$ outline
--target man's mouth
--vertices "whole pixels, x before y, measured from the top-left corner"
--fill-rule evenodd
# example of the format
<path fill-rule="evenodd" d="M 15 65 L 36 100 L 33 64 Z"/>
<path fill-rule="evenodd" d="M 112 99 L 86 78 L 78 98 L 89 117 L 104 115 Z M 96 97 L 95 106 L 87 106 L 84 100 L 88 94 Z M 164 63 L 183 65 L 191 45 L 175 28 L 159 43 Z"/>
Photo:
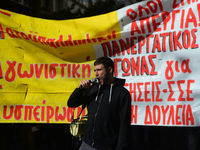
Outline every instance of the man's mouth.
<path fill-rule="evenodd" d="M 103 81 L 99 78 L 97 78 L 98 82 L 101 83 Z"/>

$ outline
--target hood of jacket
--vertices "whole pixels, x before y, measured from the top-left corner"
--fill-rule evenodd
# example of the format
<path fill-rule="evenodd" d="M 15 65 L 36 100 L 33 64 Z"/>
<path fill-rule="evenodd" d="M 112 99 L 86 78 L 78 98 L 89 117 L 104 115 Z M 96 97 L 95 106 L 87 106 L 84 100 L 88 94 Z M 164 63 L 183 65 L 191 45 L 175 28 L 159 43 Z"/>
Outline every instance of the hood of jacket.
<path fill-rule="evenodd" d="M 112 93 L 113 87 L 120 86 L 124 86 L 125 82 L 125 79 L 115 78 L 114 77 L 114 82 L 112 83 L 109 84 L 111 85 L 106 85 L 105 88 L 109 88 L 110 87 L 109 102 L 110 103 L 112 99 Z M 95 100 L 96 102 L 99 96 L 99 94 L 102 84 L 101 86 L 98 82 L 98 86 L 95 87 L 99 89 L 98 90 Z"/>

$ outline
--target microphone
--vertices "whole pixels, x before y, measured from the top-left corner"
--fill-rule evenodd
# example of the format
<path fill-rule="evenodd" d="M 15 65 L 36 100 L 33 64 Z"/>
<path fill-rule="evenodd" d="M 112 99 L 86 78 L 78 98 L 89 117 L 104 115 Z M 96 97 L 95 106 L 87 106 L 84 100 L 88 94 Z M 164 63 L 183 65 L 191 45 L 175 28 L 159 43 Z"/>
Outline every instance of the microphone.
<path fill-rule="evenodd" d="M 90 80 L 90 83 L 98 83 L 98 79 L 96 78 L 94 78 Z"/>
<path fill-rule="evenodd" d="M 90 83 L 99 83 L 98 79 L 96 78 L 94 78 L 90 80 L 89 79 Z M 80 85 L 79 88 L 82 88 L 82 85 Z"/>

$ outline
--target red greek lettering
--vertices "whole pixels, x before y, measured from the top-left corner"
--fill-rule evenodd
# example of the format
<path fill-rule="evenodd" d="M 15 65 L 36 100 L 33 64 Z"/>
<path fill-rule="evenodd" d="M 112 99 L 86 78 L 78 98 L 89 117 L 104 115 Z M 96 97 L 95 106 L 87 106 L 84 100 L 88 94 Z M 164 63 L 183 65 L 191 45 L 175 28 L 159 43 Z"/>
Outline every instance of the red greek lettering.
<path fill-rule="evenodd" d="M 185 49 L 188 49 L 190 47 L 191 43 L 191 39 L 190 32 L 187 30 L 186 29 L 183 33 L 183 45 Z"/>
<path fill-rule="evenodd" d="M 28 36 L 23 32 L 20 32 L 21 36 L 26 40 L 29 40 Z"/>
<path fill-rule="evenodd" d="M 174 107 L 175 106 L 171 105 L 169 113 L 168 122 L 167 120 L 167 125 L 171 124 L 170 123 L 170 119 L 171 121 L 173 126 L 175 124 L 174 117 Z"/>
<path fill-rule="evenodd" d="M 144 73 L 145 71 L 147 75 L 149 75 L 149 71 L 147 62 L 145 56 L 142 57 L 141 70 L 141 75 L 145 74 Z"/>
<path fill-rule="evenodd" d="M 160 94 L 160 90 L 159 86 L 161 83 L 161 81 L 156 81 L 155 83 L 157 92 L 156 96 L 156 100 L 154 101 L 158 102 L 162 102 L 164 100 L 159 98 Z"/>
<path fill-rule="evenodd" d="M 150 102 L 151 100 L 152 99 L 148 98 L 148 94 L 150 94 L 150 92 L 147 87 L 149 84 L 150 86 L 150 82 L 145 82 L 145 93 L 144 91 L 145 98 L 145 102 Z"/>
<path fill-rule="evenodd" d="M 107 47 L 108 49 L 110 58 L 112 56 L 112 52 L 110 43 L 108 42 L 106 42 L 101 44 L 103 48 L 104 56 L 108 57 L 107 51 Z"/>
<path fill-rule="evenodd" d="M 44 76 L 47 80 L 48 78 L 48 64 L 45 64 L 44 72 Z"/>
<path fill-rule="evenodd" d="M 170 85 L 175 84 L 175 81 L 168 81 L 168 83 L 167 81 L 168 85 L 170 93 L 170 94 L 167 100 L 168 101 L 175 101 L 175 98 L 172 98 L 172 97 L 174 93 L 173 89 L 172 91 L 172 86 Z"/>
<path fill-rule="evenodd" d="M 38 69 L 38 64 L 35 64 L 35 75 L 37 79 L 38 77 L 38 80 L 41 76 L 42 71 L 44 66 L 44 64 L 40 64 L 39 68 Z"/>
<path fill-rule="evenodd" d="M 106 41 L 108 39 L 101 37 L 99 37 L 97 38 L 98 42 Z"/>
<path fill-rule="evenodd" d="M 68 39 L 65 41 L 64 42 L 66 46 L 70 46 L 68 45 L 73 46 L 72 40 L 72 36 L 70 35 L 68 35 Z M 83 41 L 84 44 L 85 42 L 85 40 L 81 40 Z"/>
<path fill-rule="evenodd" d="M 147 35 L 147 48 L 146 52 L 149 53 L 149 48 L 150 42 L 150 38 L 154 37 L 154 35 Z"/>
<path fill-rule="evenodd" d="M 28 38 L 32 40 L 32 41 L 37 43 L 38 42 L 37 35 L 28 34 Z M 30 30 L 29 32 L 31 32 Z M 46 43 L 45 42 L 45 44 L 46 44 Z"/>
<path fill-rule="evenodd" d="M 131 123 L 135 122 L 133 123 L 136 124 L 137 122 L 137 114 L 138 106 L 136 105 L 132 105 L 131 108 L 131 113 L 132 111 L 131 116 Z M 134 121 L 133 122 L 133 120 L 134 120 Z"/>
<path fill-rule="evenodd" d="M 5 34 L 3 30 L 1 23 L 0 26 L 0 39 L 4 39 L 5 38 Z"/>
<path fill-rule="evenodd" d="M 169 39 L 170 51 L 173 51 L 173 32 L 170 32 Z"/>
<path fill-rule="evenodd" d="M 190 105 L 187 105 L 186 112 L 186 125 L 189 125 L 189 122 L 191 122 L 191 125 L 194 125 L 194 118 L 192 113 L 192 109 Z"/>
<path fill-rule="evenodd" d="M 20 34 L 20 32 L 15 30 L 12 31 L 15 33 L 16 33 L 17 37 L 21 39 Z"/>
<path fill-rule="evenodd" d="M 143 16 L 143 13 L 145 11 L 148 16 L 150 14 L 150 11 L 148 10 L 148 8 L 145 8 L 140 5 L 138 5 L 139 17 L 142 17 Z M 143 11 L 143 10 L 145 10 Z"/>
<path fill-rule="evenodd" d="M 47 106 L 46 109 L 46 122 L 49 123 L 50 123 L 50 119 L 52 119 L 54 115 L 54 110 L 52 106 Z"/>
<path fill-rule="evenodd" d="M 129 86 L 129 92 L 131 96 L 131 102 L 134 99 L 134 103 L 136 101 L 136 83 L 133 84 L 133 86 L 132 86 L 132 83 L 130 83 L 129 84 L 127 83 L 125 84 L 125 86 Z M 134 97 L 131 95 L 134 94 Z M 134 87 L 132 88 L 132 87 Z"/>
<path fill-rule="evenodd" d="M 9 114 L 7 116 L 7 107 L 9 106 L 5 105 L 3 107 L 3 118 L 7 120 L 10 120 L 12 118 L 14 110 L 14 106 L 10 106 L 9 110 Z"/>
<path fill-rule="evenodd" d="M 142 33 L 145 33 L 145 28 L 146 30 L 145 24 L 147 27 L 148 33 L 151 33 L 151 28 L 150 17 L 146 17 L 144 18 L 140 18 L 139 21 L 140 21 L 140 25 Z M 145 23 L 146 21 L 146 25 Z"/>
<path fill-rule="evenodd" d="M 178 88 L 180 92 L 180 94 L 178 100 L 179 101 L 185 101 L 185 98 L 183 96 L 184 92 L 181 87 L 182 86 L 180 85 L 185 83 L 185 80 L 181 80 L 177 81 Z"/>
<path fill-rule="evenodd" d="M 153 120 L 155 125 L 158 125 L 160 122 L 161 116 L 160 107 L 156 105 L 154 105 L 153 108 Z M 156 114 L 157 114 L 157 115 L 156 116 Z M 157 118 L 157 119 L 156 120 L 156 118 Z"/>
<path fill-rule="evenodd" d="M 91 77 L 91 68 L 90 64 L 83 64 L 82 67 L 82 75 L 84 79 L 86 76 L 86 72 L 88 73 L 87 76 L 88 78 Z M 88 71 L 86 71 L 86 70 L 87 70 Z"/>
<path fill-rule="evenodd" d="M 90 36 L 89 38 L 89 33 L 86 34 L 86 39 L 88 43 L 91 43 Z"/>
<path fill-rule="evenodd" d="M 112 35 L 113 39 L 116 39 L 117 38 L 116 33 L 116 31 L 112 31 Z"/>
<path fill-rule="evenodd" d="M 184 113 L 182 113 L 182 119 L 183 125 L 185 125 L 185 111 L 186 107 L 187 106 L 183 105 L 183 111 Z"/>
<path fill-rule="evenodd" d="M 71 76 L 71 64 L 68 64 L 67 73 L 67 77 L 70 78 Z"/>
<path fill-rule="evenodd" d="M 58 47 L 54 44 L 54 41 L 57 39 L 53 39 L 49 38 L 50 39 L 47 39 L 46 43 L 50 46 L 56 48 Z"/>
<path fill-rule="evenodd" d="M 0 64 L 0 79 L 3 78 L 3 71 L 1 66 L 1 62 Z"/>
<path fill-rule="evenodd" d="M 67 111 L 67 121 L 70 122 L 72 121 L 73 112 L 73 108 L 69 108 L 68 106 Z"/>
<path fill-rule="evenodd" d="M 67 111 L 66 112 L 66 107 L 62 107 L 63 109 L 63 114 L 59 113 L 59 108 L 61 107 L 57 106 L 56 105 L 55 114 L 55 121 L 60 121 L 58 120 L 64 121 L 66 117 L 66 113 Z"/>
<path fill-rule="evenodd" d="M 60 47 L 59 42 L 64 48 L 65 46 L 65 45 L 63 41 L 63 35 L 60 35 L 58 40 L 55 42 L 57 47 Z"/>
<path fill-rule="evenodd" d="M 170 61 L 165 62 L 167 63 L 167 67 L 165 71 L 165 76 L 167 80 L 171 80 L 173 78 L 174 74 L 172 67 L 173 61 L 168 62 Z M 170 76 L 169 74 L 170 72 Z"/>
<path fill-rule="evenodd" d="M 65 70 L 64 70 L 67 65 L 68 64 L 60 64 L 61 70 L 61 78 L 64 78 L 65 76 Z"/>
<path fill-rule="evenodd" d="M 125 52 L 126 50 L 129 55 L 130 53 L 130 43 L 129 38 L 126 38 L 127 45 L 122 39 L 119 40 L 121 47 L 122 51 L 122 55 L 125 55 Z"/>
<path fill-rule="evenodd" d="M 160 15 L 158 13 L 157 15 L 153 15 L 152 18 L 152 22 L 155 33 L 156 32 L 162 31 L 160 30 L 162 29 L 157 27 L 160 26 L 161 22 L 157 22 L 155 21 L 159 19 L 156 19 L 160 17 Z"/>
<path fill-rule="evenodd" d="M 158 10 L 156 2 L 153 1 L 149 1 L 147 2 L 147 5 L 151 11 L 152 13 L 156 13 L 157 11 Z M 153 7 L 152 7 L 153 4 Z M 154 7 L 154 8 L 153 8 Z"/>
<path fill-rule="evenodd" d="M 48 44 L 44 41 L 46 41 L 46 37 L 40 36 L 38 36 L 38 41 L 42 44 L 46 44 L 46 45 Z"/>
<path fill-rule="evenodd" d="M 40 121 L 40 118 L 38 117 L 40 113 L 37 111 L 42 107 L 38 105 L 38 106 L 35 107 L 33 111 L 33 116 L 36 121 Z"/>
<path fill-rule="evenodd" d="M 184 23 L 185 10 L 183 9 L 181 13 L 181 21 L 180 28 L 183 29 Z"/>
<path fill-rule="evenodd" d="M 195 15 L 192 9 L 193 8 L 189 8 L 189 9 L 185 22 L 186 20 L 185 24 L 185 28 L 188 28 L 189 27 L 189 23 L 193 23 L 193 24 L 196 29 L 197 25 L 197 20 Z"/>
<path fill-rule="evenodd" d="M 122 61 L 122 59 L 120 58 L 115 58 L 114 61 L 114 69 L 115 67 L 114 71 L 116 78 L 118 75 L 118 67 L 117 63 Z"/>
<path fill-rule="evenodd" d="M 166 115 L 167 111 L 168 113 L 169 106 L 168 104 L 166 108 L 164 108 L 163 104 L 161 107 L 161 108 L 163 115 L 163 125 L 165 125 Z"/>
<path fill-rule="evenodd" d="M 121 74 L 124 76 L 130 76 L 130 73 L 128 73 L 130 70 L 131 66 L 130 62 L 128 58 L 124 58 L 126 59 L 123 59 L 122 64 L 122 70 L 126 73 Z M 127 69 L 126 67 L 127 65 Z"/>
<path fill-rule="evenodd" d="M 132 75 L 135 76 L 135 72 L 136 70 L 136 74 L 139 75 L 140 73 L 140 58 L 138 55 L 137 60 L 137 64 L 134 58 L 131 58 L 132 68 Z"/>
<path fill-rule="evenodd" d="M 137 21 L 133 21 L 131 25 L 131 35 L 133 36 L 136 31 L 138 34 L 141 34 L 141 32 L 136 22 Z"/>
<path fill-rule="evenodd" d="M 155 97 L 154 92 L 155 86 L 153 81 L 152 84 L 152 101 L 154 102 Z"/>
<path fill-rule="evenodd" d="M 129 9 L 126 11 L 126 15 L 132 20 L 134 20 L 137 16 L 137 12 L 133 11 L 135 10 Z"/>
<path fill-rule="evenodd" d="M 158 52 L 161 52 L 161 47 L 159 39 L 159 37 L 156 33 L 154 40 L 154 44 L 152 52 L 155 53 L 156 49 L 158 49 Z"/>
<path fill-rule="evenodd" d="M 150 55 L 149 56 L 148 55 L 149 61 L 152 67 L 151 70 L 150 74 L 153 75 L 157 75 L 157 71 L 155 71 L 155 65 L 152 59 L 155 58 L 157 58 L 157 55 Z"/>
<path fill-rule="evenodd" d="M 176 21 L 175 22 L 176 18 L 176 14 L 180 13 L 180 10 L 173 10 L 172 13 L 172 19 L 171 30 L 175 29 L 174 28 L 174 24 Z"/>
<path fill-rule="evenodd" d="M 163 22 L 163 30 L 165 31 L 167 28 L 167 23 L 170 21 L 171 17 L 169 12 L 162 12 L 161 14 Z"/>
<path fill-rule="evenodd" d="M 11 28 L 6 28 L 6 31 L 8 35 L 12 38 L 18 38 L 18 36 L 16 36 L 13 32 Z"/>
<path fill-rule="evenodd" d="M 29 74 L 27 70 L 26 70 L 22 73 L 21 74 L 22 67 L 22 63 L 19 63 L 17 69 L 18 76 L 21 78 L 26 78 L 24 77 L 29 78 L 33 77 L 34 71 L 34 69 L 33 64 L 30 64 L 30 72 Z"/>
<path fill-rule="evenodd" d="M 15 107 L 14 116 L 15 120 L 20 120 L 22 116 L 22 110 L 24 106 L 22 105 L 16 105 Z"/>
<path fill-rule="evenodd" d="M 177 47 L 181 48 L 179 49 L 183 49 L 183 48 L 180 42 L 179 43 L 179 38 L 181 34 L 181 31 L 178 32 L 176 36 L 176 32 L 175 30 L 173 35 L 174 43 L 174 50 L 177 50 Z"/>
<path fill-rule="evenodd" d="M 45 106 L 42 106 L 41 111 L 41 121 L 43 121 L 44 123 L 45 117 Z M 42 100 L 44 101 L 41 103 L 46 104 L 46 100 Z"/>
<path fill-rule="evenodd" d="M 54 64 L 50 64 L 49 71 L 49 76 L 51 79 L 55 78 L 57 74 L 56 67 L 58 67 L 58 64 L 56 63 L 52 63 Z"/>
<path fill-rule="evenodd" d="M 146 41 L 145 37 L 144 36 L 140 36 L 138 37 L 139 45 L 139 53 L 140 55 L 142 51 L 142 47 L 145 45 Z"/>
<path fill-rule="evenodd" d="M 27 116 L 29 121 L 30 120 L 32 119 L 32 111 L 34 107 L 32 106 L 25 106 L 24 119 L 26 122 L 27 120 Z"/>
<path fill-rule="evenodd" d="M 80 73 L 78 71 L 79 67 L 80 69 L 80 64 L 75 65 L 77 64 L 73 64 L 72 71 L 72 76 L 74 79 L 77 75 L 78 79 L 80 77 Z"/>
<path fill-rule="evenodd" d="M 137 101 L 139 102 L 143 102 L 145 100 L 141 98 L 142 94 L 142 92 L 140 86 L 144 85 L 142 84 L 144 83 L 137 83 L 138 92 L 139 92 L 138 98 Z"/>
<path fill-rule="evenodd" d="M 151 112 L 150 107 L 149 105 L 146 106 L 146 110 L 144 123 L 145 124 L 147 125 L 148 123 L 149 125 L 153 123 L 152 116 Z"/>
<path fill-rule="evenodd" d="M 163 10 L 163 6 L 161 0 L 155 0 L 158 2 L 158 6 L 159 6 L 161 13 Z"/>
<path fill-rule="evenodd" d="M 182 105 L 177 105 L 176 108 L 176 118 L 175 116 L 176 120 L 176 125 L 181 125 L 182 123 L 180 120 L 180 116 L 178 115 L 179 113 L 179 109 L 182 108 Z"/>
<path fill-rule="evenodd" d="M 192 72 L 189 67 L 189 63 L 190 59 L 186 59 L 188 60 L 183 60 L 182 64 L 181 65 L 181 69 L 183 73 L 188 73 L 186 72 L 191 73 Z"/>
<path fill-rule="evenodd" d="M 16 64 L 16 61 L 10 62 L 11 61 L 6 61 L 9 67 L 6 72 L 5 75 L 5 80 L 9 82 L 13 82 L 14 81 L 16 77 L 16 73 L 14 68 Z M 11 72 L 11 76 L 9 78 L 9 76 Z"/>
<path fill-rule="evenodd" d="M 186 89 L 187 97 L 187 101 L 194 101 L 194 98 L 190 97 L 190 94 L 194 93 L 193 92 L 190 88 L 190 84 L 193 83 L 195 83 L 195 80 L 188 80 L 187 83 L 187 91 Z"/>
<path fill-rule="evenodd" d="M 196 42 L 197 37 L 195 33 L 196 31 L 197 33 L 197 29 L 192 29 L 191 31 L 193 38 L 193 40 L 191 46 L 192 49 L 200 47 L 199 46 L 199 44 L 195 44 Z"/>
<path fill-rule="evenodd" d="M 178 65 L 178 61 L 176 61 L 175 64 L 175 70 L 176 72 L 180 72 Z"/>

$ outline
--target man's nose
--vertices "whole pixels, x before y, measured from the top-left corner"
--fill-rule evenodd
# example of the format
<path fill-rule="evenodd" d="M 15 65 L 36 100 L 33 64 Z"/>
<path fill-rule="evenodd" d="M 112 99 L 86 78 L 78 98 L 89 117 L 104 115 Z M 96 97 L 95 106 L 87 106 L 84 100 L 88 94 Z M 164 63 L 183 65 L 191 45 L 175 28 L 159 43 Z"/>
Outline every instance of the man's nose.
<path fill-rule="evenodd" d="M 96 70 L 95 74 L 96 78 L 98 76 L 98 72 Z"/>

